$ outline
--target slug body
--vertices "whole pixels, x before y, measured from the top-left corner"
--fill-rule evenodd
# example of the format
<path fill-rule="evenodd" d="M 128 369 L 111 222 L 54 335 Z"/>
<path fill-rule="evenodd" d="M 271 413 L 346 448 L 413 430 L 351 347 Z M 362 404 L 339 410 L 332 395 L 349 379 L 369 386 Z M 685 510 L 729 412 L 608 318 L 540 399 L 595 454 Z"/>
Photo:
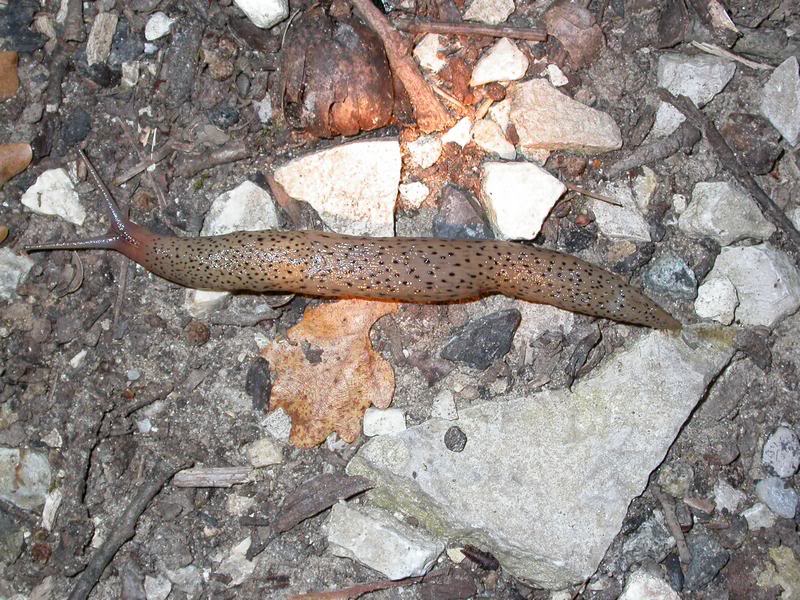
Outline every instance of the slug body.
<path fill-rule="evenodd" d="M 494 293 L 590 315 L 661 329 L 679 329 L 680 323 L 643 294 L 612 273 L 572 256 L 515 242 L 445 240 L 429 238 L 369 238 L 310 231 L 242 231 L 219 236 L 188 238 L 157 235 L 123 218 L 94 169 L 88 165 L 111 215 L 112 227 L 108 235 L 97 239 L 29 247 L 35 250 L 103 248 L 119 251 L 155 274 L 186 287 L 215 290 L 266 292 L 288 292 L 321 297 L 351 297 L 422 303 L 470 300 Z"/>

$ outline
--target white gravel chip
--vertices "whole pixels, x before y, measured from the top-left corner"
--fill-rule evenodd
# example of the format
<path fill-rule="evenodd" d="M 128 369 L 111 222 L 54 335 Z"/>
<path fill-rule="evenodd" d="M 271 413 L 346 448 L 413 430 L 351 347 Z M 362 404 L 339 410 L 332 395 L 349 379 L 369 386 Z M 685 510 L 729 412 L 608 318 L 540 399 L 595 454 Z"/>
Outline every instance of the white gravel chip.
<path fill-rule="evenodd" d="M 474 87 L 488 83 L 503 81 L 512 81 L 520 79 L 525 75 L 529 64 L 527 56 L 512 42 L 506 38 L 501 38 L 477 62 L 473 70 L 470 85 Z"/>
<path fill-rule="evenodd" d="M 800 439 L 795 431 L 785 426 L 780 426 L 770 435 L 764 445 L 762 453 L 762 461 L 764 465 L 770 467 L 777 477 L 788 478 L 795 474 L 800 466 Z"/>
<path fill-rule="evenodd" d="M 157 11 L 150 16 L 145 26 L 144 34 L 147 41 L 151 42 L 161 38 L 169 33 L 172 24 L 175 20 L 171 18 L 163 12 Z"/>
<path fill-rule="evenodd" d="M 761 100 L 761 112 L 781 134 L 790 145 L 794 146 L 800 137 L 800 75 L 798 71 L 798 58 L 792 55 L 774 70 L 764 88 Z"/>
<path fill-rule="evenodd" d="M 43 172 L 36 181 L 23 195 L 21 199 L 22 204 L 35 212 L 40 214 L 57 216 L 69 222 L 79 226 L 83 225 L 86 217 L 86 213 L 71 179 L 63 168 L 57 168 Z"/>
<path fill-rule="evenodd" d="M 365 436 L 370 437 L 400 432 L 406 429 L 405 413 L 401 409 L 395 408 L 380 409 L 373 407 L 369 407 L 365 412 L 363 420 L 363 431 Z"/>
<path fill-rule="evenodd" d="M 234 0 L 234 2 L 253 24 L 262 29 L 266 29 L 271 27 L 288 17 L 289 11 L 288 0 Z"/>

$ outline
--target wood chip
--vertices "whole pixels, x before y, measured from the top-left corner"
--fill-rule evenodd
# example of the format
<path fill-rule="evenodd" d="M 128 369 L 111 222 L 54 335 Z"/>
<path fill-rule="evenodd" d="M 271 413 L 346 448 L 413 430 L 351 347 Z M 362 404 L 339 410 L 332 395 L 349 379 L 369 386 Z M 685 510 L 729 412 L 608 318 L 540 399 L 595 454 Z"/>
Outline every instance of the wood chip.
<path fill-rule="evenodd" d="M 352 477 L 342 474 L 323 474 L 300 486 L 286 497 L 278 513 L 274 526 L 275 530 L 279 532 L 288 531 L 304 520 L 314 516 L 327 509 L 341 499 L 346 499 L 363 492 L 373 487 L 370 481 L 362 477 Z"/>

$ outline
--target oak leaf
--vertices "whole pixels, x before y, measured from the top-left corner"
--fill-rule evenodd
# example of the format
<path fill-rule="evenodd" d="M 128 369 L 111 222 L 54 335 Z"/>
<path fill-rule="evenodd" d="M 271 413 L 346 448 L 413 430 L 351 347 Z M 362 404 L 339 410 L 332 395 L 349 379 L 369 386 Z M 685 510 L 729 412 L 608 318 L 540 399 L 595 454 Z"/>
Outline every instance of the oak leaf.
<path fill-rule="evenodd" d="M 26 143 L 12 143 L 10 144 L 0 144 L 0 184 L 5 183 L 26 169 L 32 160 L 32 149 L 30 145 Z"/>
<path fill-rule="evenodd" d="M 308 309 L 300 322 L 288 331 L 286 339 L 275 341 L 261 353 L 269 363 L 274 376 L 270 402 L 271 411 L 282 407 L 292 420 L 291 443 L 298 447 L 313 447 L 323 442 L 334 431 L 346 442 L 353 442 L 360 435 L 363 413 L 372 405 L 384 409 L 391 403 L 395 382 L 392 367 L 372 348 L 369 336 L 370 329 L 379 318 L 398 309 L 397 303 L 356 300 L 343 300 Z"/>

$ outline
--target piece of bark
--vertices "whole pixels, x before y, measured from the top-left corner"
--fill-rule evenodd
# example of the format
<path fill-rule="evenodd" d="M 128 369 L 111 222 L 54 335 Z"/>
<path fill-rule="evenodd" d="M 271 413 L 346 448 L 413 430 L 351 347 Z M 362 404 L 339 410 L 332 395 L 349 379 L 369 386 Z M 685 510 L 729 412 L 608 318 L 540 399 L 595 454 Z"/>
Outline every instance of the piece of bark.
<path fill-rule="evenodd" d="M 688 153 L 699 140 L 701 136 L 700 132 L 690 121 L 684 121 L 673 133 L 666 137 L 658 139 L 651 143 L 639 146 L 628 156 L 620 160 L 604 171 L 607 178 L 612 179 L 617 176 L 632 169 L 667 158 L 682 150 Z"/>
<path fill-rule="evenodd" d="M 400 30 L 415 33 L 433 33 L 451 35 L 486 36 L 491 37 L 503 37 L 539 42 L 547 40 L 547 33 L 541 29 L 516 27 L 497 25 L 489 25 L 480 23 L 432 21 L 423 20 L 399 19 L 393 23 Z"/>
<path fill-rule="evenodd" d="M 352 477 L 341 474 L 323 474 L 301 485 L 286 497 L 279 511 L 273 526 L 276 532 L 284 532 L 291 529 L 304 520 L 314 516 L 327 509 L 341 499 L 346 499 L 363 492 L 373 487 L 370 481 L 362 477 Z"/>
<path fill-rule="evenodd" d="M 174 487 L 230 487 L 234 485 L 244 483 L 249 480 L 252 469 L 247 466 L 241 466 L 239 467 L 199 467 L 183 470 L 176 474 L 173 480 Z"/>

